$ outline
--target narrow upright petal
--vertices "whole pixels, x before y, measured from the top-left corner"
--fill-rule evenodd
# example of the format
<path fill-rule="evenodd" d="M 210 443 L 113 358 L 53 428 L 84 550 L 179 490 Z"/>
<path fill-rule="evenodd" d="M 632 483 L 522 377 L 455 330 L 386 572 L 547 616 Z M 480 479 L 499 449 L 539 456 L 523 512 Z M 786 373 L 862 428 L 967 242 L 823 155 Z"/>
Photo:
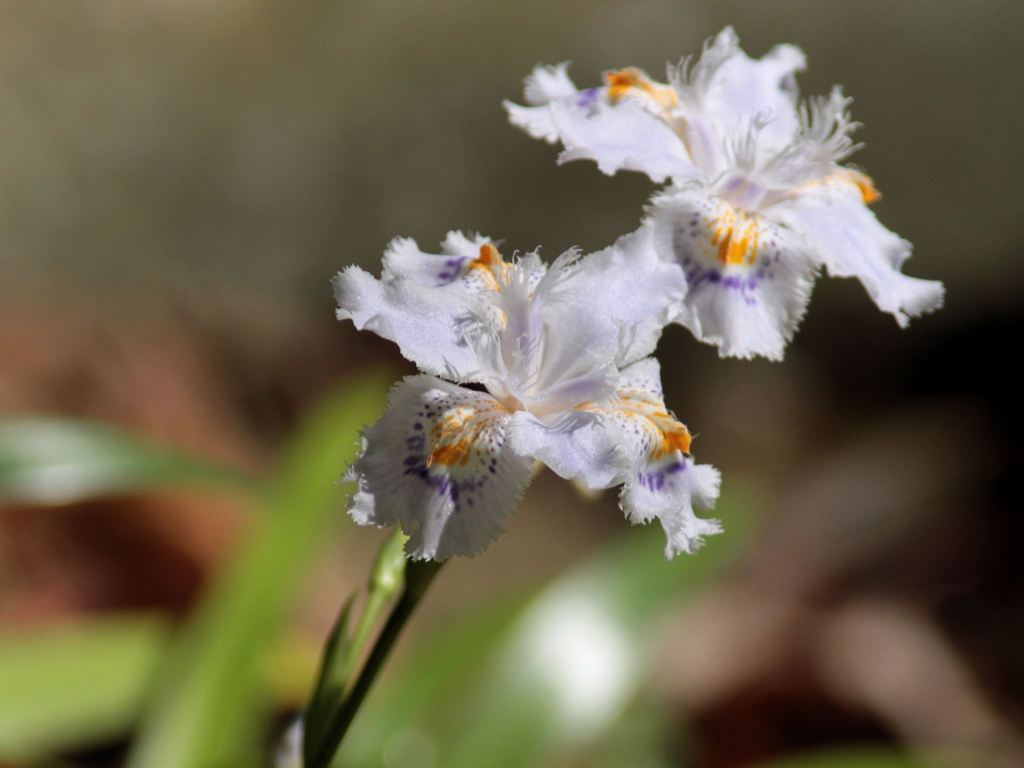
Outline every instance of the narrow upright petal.
<path fill-rule="evenodd" d="M 766 125 L 765 138 L 774 144 L 788 142 L 799 123 L 796 107 L 798 94 L 794 75 L 805 68 L 805 56 L 801 50 L 791 45 L 778 45 L 759 59 L 751 59 L 739 46 L 739 38 L 731 27 L 727 27 L 708 45 L 680 88 L 686 100 L 699 104 L 701 111 L 717 120 L 727 130 L 741 130 L 751 120 L 760 117 Z"/>
<path fill-rule="evenodd" d="M 612 246 L 587 256 L 583 261 L 576 283 L 585 300 L 577 303 L 578 310 L 566 322 L 591 324 L 595 329 L 594 336 L 615 339 L 618 349 L 614 359 L 617 366 L 623 367 L 653 353 L 663 329 L 673 318 L 687 291 L 685 276 L 679 269 L 659 257 L 651 239 L 652 235 L 650 228 L 642 228 L 619 238 Z"/>
<path fill-rule="evenodd" d="M 406 549 L 413 558 L 442 560 L 452 555 L 474 555 L 483 549 L 505 529 L 506 519 L 513 512 L 533 470 L 534 458 L 513 453 L 504 437 L 510 413 L 491 396 L 423 375 L 406 378 L 392 390 L 388 409 L 378 422 L 364 432 L 364 448 L 346 478 L 359 482 L 349 511 L 356 523 L 384 526 L 398 522 L 410 538 Z"/>

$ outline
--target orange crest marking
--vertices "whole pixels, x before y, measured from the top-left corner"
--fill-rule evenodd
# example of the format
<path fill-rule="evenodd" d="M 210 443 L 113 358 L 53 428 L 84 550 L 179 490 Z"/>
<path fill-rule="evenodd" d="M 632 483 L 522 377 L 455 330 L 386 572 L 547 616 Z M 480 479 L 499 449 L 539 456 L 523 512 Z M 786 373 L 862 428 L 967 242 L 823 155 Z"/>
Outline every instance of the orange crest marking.
<path fill-rule="evenodd" d="M 634 68 L 627 68 L 622 70 L 606 72 L 604 76 L 608 91 L 608 98 L 614 103 L 636 91 L 640 91 L 645 94 L 661 107 L 669 107 L 676 106 L 678 100 L 675 93 L 670 87 L 654 84 L 641 70 Z"/>
<path fill-rule="evenodd" d="M 675 419 L 667 410 L 661 399 L 639 390 L 627 390 L 619 393 L 622 398 L 621 408 L 624 413 L 638 420 L 643 420 L 641 424 L 645 432 L 653 438 L 653 444 L 649 446 L 648 457 L 652 460 L 657 460 L 677 450 L 689 455 L 690 449 L 691 437 L 686 427 Z"/>
<path fill-rule="evenodd" d="M 619 419 L 634 421 L 648 439 L 648 459 L 656 460 L 676 451 L 686 454 L 690 454 L 691 436 L 686 427 L 668 412 L 662 399 L 652 393 L 639 389 L 627 389 L 617 392 L 619 399 L 611 408 L 599 408 L 590 403 L 581 404 L 577 408 L 598 413 L 610 414 Z"/>
<path fill-rule="evenodd" d="M 851 169 L 844 169 L 847 176 L 848 181 L 857 187 L 860 191 L 864 203 L 869 204 L 873 203 L 880 199 L 881 195 L 874 186 L 871 178 L 865 174 Z"/>
<path fill-rule="evenodd" d="M 433 448 L 427 462 L 427 467 L 436 463 L 447 467 L 468 465 L 475 450 L 481 460 L 489 447 L 487 437 L 488 433 L 500 429 L 500 421 L 507 413 L 498 402 L 484 407 L 462 404 L 444 413 L 443 418 L 430 429 L 430 436 Z"/>
<path fill-rule="evenodd" d="M 710 245 L 717 246 L 717 258 L 724 265 L 753 264 L 756 259 L 758 244 L 758 215 L 729 207 L 720 217 L 711 221 L 708 226 L 713 229 Z"/>
<path fill-rule="evenodd" d="M 496 247 L 488 242 L 480 246 L 478 258 L 469 263 L 469 271 L 478 275 L 483 281 L 486 287 L 492 290 L 500 291 L 501 287 L 498 280 L 499 274 L 503 279 L 508 280 L 508 272 L 510 265 L 505 262 Z"/>

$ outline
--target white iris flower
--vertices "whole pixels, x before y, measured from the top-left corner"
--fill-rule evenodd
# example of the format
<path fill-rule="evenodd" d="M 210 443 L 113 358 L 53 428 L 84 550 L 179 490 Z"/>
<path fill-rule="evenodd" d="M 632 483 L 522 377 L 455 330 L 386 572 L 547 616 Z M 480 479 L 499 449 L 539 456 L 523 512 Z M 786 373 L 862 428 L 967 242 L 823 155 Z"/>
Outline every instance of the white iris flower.
<path fill-rule="evenodd" d="M 824 265 L 830 275 L 858 278 L 878 307 L 906 326 L 909 317 L 941 307 L 943 284 L 902 275 L 901 268 L 912 246 L 880 224 L 867 205 L 879 197 L 867 175 L 838 164 L 855 150 L 847 100 L 837 87 L 830 95 L 799 104 L 794 75 L 804 67 L 804 54 L 793 46 L 777 46 L 759 60 L 750 59 L 742 50 L 731 27 L 708 43 L 697 63 L 669 69 L 668 84 L 656 83 L 637 68 L 606 73 L 603 87 L 578 90 L 562 65 L 536 68 L 526 81 L 526 107 L 505 103 L 511 121 L 535 137 L 565 146 L 558 160 L 592 159 L 608 175 L 622 169 L 644 172 L 655 181 L 672 183 L 651 201 L 644 224 L 660 257 L 683 268 L 688 288 L 675 319 L 728 356 L 780 358 L 806 307 L 816 271 Z"/>
<path fill-rule="evenodd" d="M 718 495 L 718 473 L 713 467 L 695 464 L 689 455 L 690 433 L 664 406 L 658 362 L 649 356 L 673 307 L 686 288 L 680 270 L 656 259 L 647 231 L 638 231 L 601 252 L 582 258 L 570 251 L 547 267 L 535 253 L 506 263 L 490 240 L 450 232 L 439 254 L 422 253 L 412 240 L 396 239 L 386 252 L 380 280 L 357 267 L 349 267 L 334 279 L 339 316 L 397 343 L 402 353 L 423 371 L 395 385 L 385 415 L 364 432 L 362 451 L 346 478 L 358 483 L 349 511 L 357 523 L 383 526 L 398 523 L 410 537 L 407 550 L 416 559 L 437 559 L 478 553 L 502 532 L 539 460 L 563 477 L 574 479 L 593 490 L 622 484 L 620 503 L 629 520 L 641 523 L 658 517 L 667 535 L 666 556 L 695 551 L 703 535 L 718 532 L 719 522 L 696 517 L 694 506 L 707 509 Z"/>

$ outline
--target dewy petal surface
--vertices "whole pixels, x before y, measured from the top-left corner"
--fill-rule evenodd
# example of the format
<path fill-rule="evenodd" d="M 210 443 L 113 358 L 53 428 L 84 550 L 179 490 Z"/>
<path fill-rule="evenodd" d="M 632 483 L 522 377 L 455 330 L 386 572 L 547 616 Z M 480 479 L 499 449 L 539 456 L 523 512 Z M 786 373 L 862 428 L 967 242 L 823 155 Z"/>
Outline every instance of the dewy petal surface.
<path fill-rule="evenodd" d="M 359 482 L 349 510 L 356 523 L 383 526 L 398 523 L 410 538 L 406 549 L 413 558 L 442 560 L 452 555 L 475 555 L 504 531 L 507 517 L 514 511 L 533 470 L 534 458 L 515 454 L 507 444 L 505 433 L 511 414 L 491 396 L 423 375 L 408 377 L 393 388 L 388 408 L 379 421 L 364 432 L 364 449 L 346 478 Z"/>
<path fill-rule="evenodd" d="M 786 344 L 800 321 L 810 296 L 815 267 L 803 237 L 759 214 L 737 209 L 721 198 L 709 196 L 695 189 L 661 195 L 652 201 L 646 226 L 651 230 L 655 249 L 663 258 L 680 266 L 689 287 L 675 320 L 690 329 L 696 337 L 717 346 L 723 356 L 781 358 Z"/>
<path fill-rule="evenodd" d="M 468 311 L 469 297 L 435 287 L 425 286 L 411 280 L 378 280 L 361 268 L 352 266 L 339 273 L 334 280 L 335 297 L 338 303 L 337 317 L 342 320 L 351 319 L 357 328 L 369 330 L 397 344 L 402 354 L 425 372 L 462 381 L 475 381 L 476 357 L 456 332 L 456 319 Z"/>
<path fill-rule="evenodd" d="M 817 260 L 826 266 L 830 275 L 857 278 L 880 309 L 893 315 L 901 327 L 905 327 L 911 317 L 937 309 L 943 304 L 944 288 L 941 282 L 910 277 L 901 273 L 902 264 L 911 254 L 911 244 L 884 227 L 867 207 L 864 198 L 874 191 L 864 187 L 861 176 L 839 168 L 834 175 L 820 183 L 808 185 L 804 191 L 774 206 L 771 215 L 791 228 L 802 232 L 810 244 Z"/>
<path fill-rule="evenodd" d="M 621 169 L 646 173 L 654 182 L 664 182 L 667 178 L 686 179 L 700 176 L 701 172 L 693 163 L 683 141 L 664 120 L 652 114 L 637 102 L 625 101 L 615 105 L 597 103 L 592 109 L 584 111 L 559 101 L 550 105 L 551 125 L 565 147 L 558 159 L 559 163 L 588 159 L 595 161 L 602 172 L 611 176 Z"/>

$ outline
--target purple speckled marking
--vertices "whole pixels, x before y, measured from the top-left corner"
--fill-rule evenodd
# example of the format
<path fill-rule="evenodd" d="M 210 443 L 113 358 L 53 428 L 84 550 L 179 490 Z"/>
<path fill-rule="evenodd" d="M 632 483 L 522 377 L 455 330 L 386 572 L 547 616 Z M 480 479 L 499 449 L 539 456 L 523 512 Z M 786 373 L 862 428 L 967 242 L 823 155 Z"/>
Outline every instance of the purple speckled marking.
<path fill-rule="evenodd" d="M 578 108 L 587 108 L 594 104 L 600 97 L 601 91 L 604 89 L 596 87 L 581 91 L 576 95 L 575 106 Z"/>
<path fill-rule="evenodd" d="M 478 495 L 498 473 L 498 457 L 492 456 L 486 466 L 487 472 L 480 471 L 470 476 L 458 479 L 444 471 L 431 472 L 428 464 L 431 447 L 428 443 L 421 423 L 417 421 L 413 425 L 414 432 L 409 433 L 404 440 L 407 453 L 402 462 L 403 476 L 417 479 L 431 488 L 438 496 L 449 499 L 454 506 L 453 515 L 463 509 L 475 506 L 474 497 Z M 442 408 L 431 408 L 428 404 L 417 416 L 428 419 L 441 414 Z M 504 442 L 504 438 L 500 436 L 493 436 L 491 444 L 494 449 L 499 449 Z"/>
<path fill-rule="evenodd" d="M 663 490 L 667 481 L 667 476 L 679 473 L 686 470 L 686 465 L 685 461 L 677 461 L 665 467 L 646 472 L 641 470 L 637 474 L 638 483 L 643 487 L 653 492 L 657 492 Z"/>
<path fill-rule="evenodd" d="M 738 267 L 744 271 L 739 274 L 723 274 L 720 268 L 702 265 L 704 259 L 694 253 L 692 244 L 688 241 L 707 234 L 701 231 L 695 220 L 691 219 L 687 228 L 686 224 L 675 229 L 672 241 L 674 251 L 684 271 L 684 275 L 691 290 L 697 289 L 704 283 L 729 290 L 738 291 L 746 305 L 755 306 L 758 302 L 756 291 L 762 281 L 773 280 L 775 276 L 770 266 L 781 261 L 781 253 L 776 249 L 772 257 L 766 256 L 760 260 L 761 268 L 751 274 L 748 266 Z M 776 246 L 773 240 L 765 244 L 769 247 Z"/>
<path fill-rule="evenodd" d="M 463 267 L 467 260 L 467 257 L 454 257 L 445 259 L 442 270 L 436 275 L 438 281 L 434 287 L 440 287 L 451 283 L 458 279 L 462 275 Z"/>

